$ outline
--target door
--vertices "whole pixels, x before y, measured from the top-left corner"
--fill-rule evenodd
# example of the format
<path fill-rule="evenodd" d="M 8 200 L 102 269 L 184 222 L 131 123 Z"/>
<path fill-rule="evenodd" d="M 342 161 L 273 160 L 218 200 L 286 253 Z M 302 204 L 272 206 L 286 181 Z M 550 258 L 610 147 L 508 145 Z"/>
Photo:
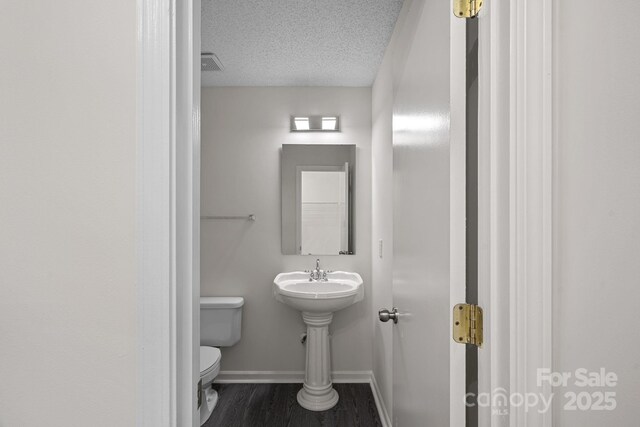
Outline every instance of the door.
<path fill-rule="evenodd" d="M 465 345 L 452 346 L 451 327 L 452 298 L 459 296 L 458 302 L 464 302 L 465 289 L 464 234 L 464 177 L 460 180 L 460 169 L 464 175 L 464 103 L 462 107 L 462 122 L 456 122 L 459 111 L 451 111 L 459 106 L 452 98 L 453 93 L 465 96 L 464 21 L 453 22 L 450 2 L 424 1 L 413 39 L 397 81 L 393 110 L 393 180 L 394 203 L 393 220 L 393 302 L 399 313 L 398 322 L 393 328 L 393 425 L 397 427 L 446 426 L 465 426 L 464 390 Z M 462 69 L 462 89 L 452 89 L 452 75 L 459 74 Z M 451 66 L 452 52 L 463 52 L 463 59 L 456 68 Z M 459 143 L 462 135 L 462 152 L 451 144 Z M 454 29 L 462 25 L 462 38 Z M 451 209 L 452 204 L 463 209 Z"/>

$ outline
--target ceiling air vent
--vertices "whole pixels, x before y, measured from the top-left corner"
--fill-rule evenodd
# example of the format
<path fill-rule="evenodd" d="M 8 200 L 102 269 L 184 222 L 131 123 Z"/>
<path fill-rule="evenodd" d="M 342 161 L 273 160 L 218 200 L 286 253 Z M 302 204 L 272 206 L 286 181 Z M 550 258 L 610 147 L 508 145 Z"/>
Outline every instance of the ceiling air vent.
<path fill-rule="evenodd" d="M 213 53 L 207 52 L 203 52 L 201 55 L 201 72 L 213 72 L 222 71 L 223 67 L 221 62 L 217 56 Z"/>

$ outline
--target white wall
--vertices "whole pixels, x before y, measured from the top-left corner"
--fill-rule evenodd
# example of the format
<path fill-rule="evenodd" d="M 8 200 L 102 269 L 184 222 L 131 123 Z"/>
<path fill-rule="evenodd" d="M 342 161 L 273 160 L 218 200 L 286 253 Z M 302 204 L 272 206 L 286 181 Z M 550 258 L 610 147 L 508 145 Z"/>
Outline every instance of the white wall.
<path fill-rule="evenodd" d="M 314 268 L 316 256 L 281 255 L 280 149 L 282 144 L 305 143 L 356 144 L 357 179 L 355 256 L 319 256 L 324 268 L 356 271 L 362 275 L 365 285 L 365 301 L 335 314 L 330 330 L 332 335 L 332 362 L 334 371 L 372 370 L 371 258 L 371 88 L 335 88 L 249 87 L 244 88 L 202 88 L 202 215 L 240 215 L 255 213 L 257 220 L 253 223 L 242 221 L 205 221 L 201 228 L 201 295 L 206 296 L 245 296 L 242 340 L 232 348 L 223 348 L 222 370 L 243 371 L 304 371 L 305 348 L 300 342 L 300 334 L 306 330 L 299 312 L 276 301 L 272 294 L 272 281 L 278 272 Z M 289 118 L 291 114 L 328 114 L 341 114 L 342 133 L 289 133 Z"/>
<path fill-rule="evenodd" d="M 640 342 L 637 331 L 637 304 L 640 299 L 640 123 L 640 59 L 637 43 L 640 38 L 640 28 L 633 14 L 623 13 L 636 5 L 635 1 L 609 2 L 557 0 L 554 12 L 555 110 L 556 154 L 555 185 L 554 370 L 572 372 L 578 368 L 596 370 L 603 367 L 618 374 L 619 384 L 614 390 L 617 394 L 617 409 L 613 411 L 564 411 L 563 391 L 605 391 L 601 389 L 557 389 L 554 411 L 554 426 L 625 426 L 638 425 L 640 393 Z"/>
<path fill-rule="evenodd" d="M 392 291 L 393 219 L 393 198 L 392 193 L 393 177 L 392 128 L 393 100 L 409 48 L 412 44 L 424 1 L 405 0 L 388 47 L 372 88 L 372 269 L 372 301 L 374 313 L 381 308 L 391 309 L 393 304 Z M 374 349 L 373 370 L 387 410 L 391 413 L 392 409 L 393 370 L 392 359 L 392 323 L 380 323 L 376 315 L 372 318 L 374 323 Z M 382 259 L 379 255 L 379 240 L 383 241 Z"/>
<path fill-rule="evenodd" d="M 135 422 L 136 381 L 135 362 L 135 245 L 134 236 L 135 190 L 136 2 L 124 1 L 59 1 L 3 2 L 0 17 L 0 209 L 0 426 L 132 426 Z"/>

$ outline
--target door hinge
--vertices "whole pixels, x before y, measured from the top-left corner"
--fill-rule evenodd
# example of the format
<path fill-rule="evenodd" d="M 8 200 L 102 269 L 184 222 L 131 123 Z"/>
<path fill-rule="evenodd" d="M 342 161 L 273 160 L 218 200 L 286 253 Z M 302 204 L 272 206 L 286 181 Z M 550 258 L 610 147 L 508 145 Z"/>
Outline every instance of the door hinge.
<path fill-rule="evenodd" d="M 454 15 L 460 18 L 473 18 L 477 16 L 482 7 L 484 0 L 453 0 Z"/>
<path fill-rule="evenodd" d="M 453 310 L 453 340 L 459 343 L 476 345 L 478 347 L 482 347 L 483 341 L 483 311 L 481 307 L 471 304 L 457 304 Z"/>
<path fill-rule="evenodd" d="M 202 379 L 200 379 L 197 385 L 197 400 L 198 404 L 197 405 L 198 409 L 201 407 L 202 403 L 202 391 L 203 393 L 202 386 Z"/>

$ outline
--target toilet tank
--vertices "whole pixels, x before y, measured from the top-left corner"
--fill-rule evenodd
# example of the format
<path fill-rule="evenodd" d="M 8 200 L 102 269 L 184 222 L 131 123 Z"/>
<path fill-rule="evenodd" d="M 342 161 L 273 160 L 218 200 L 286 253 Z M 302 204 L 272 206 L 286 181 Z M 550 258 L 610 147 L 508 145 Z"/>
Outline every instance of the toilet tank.
<path fill-rule="evenodd" d="M 231 346 L 237 343 L 241 337 L 242 311 L 245 300 L 241 297 L 200 297 L 200 343 L 205 346 L 226 347 Z"/>

